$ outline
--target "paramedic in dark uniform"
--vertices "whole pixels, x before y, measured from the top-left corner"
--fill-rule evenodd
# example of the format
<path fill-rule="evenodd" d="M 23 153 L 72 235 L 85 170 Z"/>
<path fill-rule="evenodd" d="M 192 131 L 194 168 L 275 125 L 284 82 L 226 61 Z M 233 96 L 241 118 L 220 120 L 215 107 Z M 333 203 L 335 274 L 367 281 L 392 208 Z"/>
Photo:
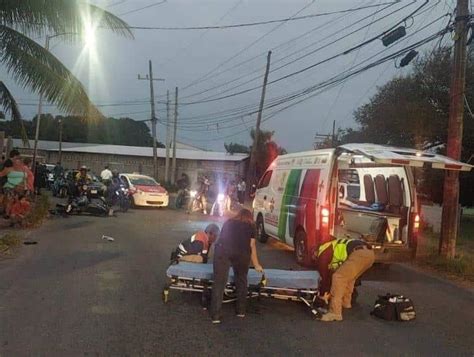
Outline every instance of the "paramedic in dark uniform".
<path fill-rule="evenodd" d="M 194 234 L 188 239 L 180 243 L 171 256 L 171 262 L 179 261 L 183 261 L 197 263 L 206 263 L 208 258 L 209 251 L 213 243 L 215 242 L 219 235 L 220 229 L 216 224 L 209 224 L 204 231 L 199 231 Z"/>
<path fill-rule="evenodd" d="M 362 240 L 354 239 L 336 239 L 323 244 L 319 247 L 317 261 L 317 269 L 321 275 L 320 290 L 320 294 L 326 302 L 329 298 L 329 312 L 321 317 L 321 321 L 342 321 L 342 308 L 351 308 L 351 301 L 355 283 L 358 278 L 373 265 L 375 258 L 374 252 L 368 244 Z"/>
<path fill-rule="evenodd" d="M 263 268 L 260 264 L 257 256 L 255 239 L 256 235 L 256 227 L 255 227 L 252 213 L 246 209 L 242 209 L 236 216 L 226 221 L 222 228 L 220 236 L 215 244 L 213 261 L 214 273 L 214 281 L 212 289 L 212 297 L 210 311 L 213 324 L 220 323 L 220 316 L 223 299 L 223 294 L 228 278 L 230 267 L 232 267 L 234 273 L 237 292 L 237 300 L 236 313 L 238 317 L 245 317 L 245 312 L 248 289 L 247 282 L 247 276 L 250 262 L 252 262 L 256 271 L 262 272 Z"/>

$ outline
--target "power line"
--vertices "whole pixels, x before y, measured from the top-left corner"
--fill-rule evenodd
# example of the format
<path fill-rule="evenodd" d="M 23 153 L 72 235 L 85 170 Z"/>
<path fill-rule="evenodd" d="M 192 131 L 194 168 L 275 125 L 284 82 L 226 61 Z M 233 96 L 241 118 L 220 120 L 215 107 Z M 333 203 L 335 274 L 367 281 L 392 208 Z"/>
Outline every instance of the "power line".
<path fill-rule="evenodd" d="M 175 30 L 179 31 L 188 30 L 208 30 L 223 29 L 236 28 L 258 26 L 271 24 L 276 23 L 286 23 L 286 22 L 303 20 L 330 15 L 347 13 L 374 7 L 384 5 L 383 3 L 379 5 L 374 5 L 350 9 L 328 12 L 311 14 L 302 16 L 296 16 L 279 19 L 270 20 L 264 21 L 243 23 L 223 25 L 194 26 L 190 27 L 180 27 L 176 26 L 172 27 L 148 26 L 129 26 L 129 28 L 139 30 Z M 393 4 L 393 2 L 385 3 L 386 4 Z"/>
<path fill-rule="evenodd" d="M 147 6 L 142 7 L 125 12 L 118 15 L 119 16 L 129 15 L 129 14 L 138 12 L 143 10 L 146 9 L 156 6 L 160 5 L 167 2 L 167 0 L 163 0 L 156 3 L 147 5 Z M 133 27 L 128 27 L 131 28 L 135 28 Z"/>

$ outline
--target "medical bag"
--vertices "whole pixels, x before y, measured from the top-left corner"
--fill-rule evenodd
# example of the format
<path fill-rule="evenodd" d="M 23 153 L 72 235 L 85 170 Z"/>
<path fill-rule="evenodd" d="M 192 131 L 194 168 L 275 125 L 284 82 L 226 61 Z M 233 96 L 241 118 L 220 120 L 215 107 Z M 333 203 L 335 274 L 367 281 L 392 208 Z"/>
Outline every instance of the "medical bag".
<path fill-rule="evenodd" d="M 385 295 L 379 295 L 375 303 L 374 308 L 370 314 L 379 318 L 390 321 L 409 321 L 415 319 L 416 314 L 412 300 L 402 295 L 395 295 L 389 293 Z"/>

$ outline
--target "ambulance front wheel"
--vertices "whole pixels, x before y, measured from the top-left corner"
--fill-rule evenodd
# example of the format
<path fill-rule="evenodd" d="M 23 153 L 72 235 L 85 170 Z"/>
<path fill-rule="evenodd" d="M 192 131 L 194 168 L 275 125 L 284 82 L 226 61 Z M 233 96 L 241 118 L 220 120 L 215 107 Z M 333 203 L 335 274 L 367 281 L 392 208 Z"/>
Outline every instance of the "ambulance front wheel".
<path fill-rule="evenodd" d="M 263 219 L 262 215 L 258 215 L 256 222 L 257 232 L 257 240 L 262 243 L 266 243 L 268 240 L 268 236 L 265 231 Z"/>

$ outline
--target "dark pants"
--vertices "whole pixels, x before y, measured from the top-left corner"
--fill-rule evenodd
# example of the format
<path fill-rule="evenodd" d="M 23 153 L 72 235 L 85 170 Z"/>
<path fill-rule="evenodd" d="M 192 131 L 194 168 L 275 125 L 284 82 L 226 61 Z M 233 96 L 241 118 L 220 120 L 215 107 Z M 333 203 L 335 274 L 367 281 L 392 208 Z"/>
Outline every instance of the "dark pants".
<path fill-rule="evenodd" d="M 245 314 L 246 303 L 248 291 L 247 280 L 247 276 L 250 262 L 250 258 L 248 254 L 241 255 L 229 254 L 222 245 L 216 243 L 213 262 L 214 276 L 214 281 L 212 289 L 212 297 L 210 311 L 212 319 L 213 318 L 219 319 L 223 300 L 223 294 L 228 278 L 230 267 L 232 267 L 234 272 L 234 281 L 237 291 L 237 299 L 236 314 Z"/>
<path fill-rule="evenodd" d="M 240 204 L 244 204 L 245 202 L 245 191 L 238 191 L 238 199 Z"/>

